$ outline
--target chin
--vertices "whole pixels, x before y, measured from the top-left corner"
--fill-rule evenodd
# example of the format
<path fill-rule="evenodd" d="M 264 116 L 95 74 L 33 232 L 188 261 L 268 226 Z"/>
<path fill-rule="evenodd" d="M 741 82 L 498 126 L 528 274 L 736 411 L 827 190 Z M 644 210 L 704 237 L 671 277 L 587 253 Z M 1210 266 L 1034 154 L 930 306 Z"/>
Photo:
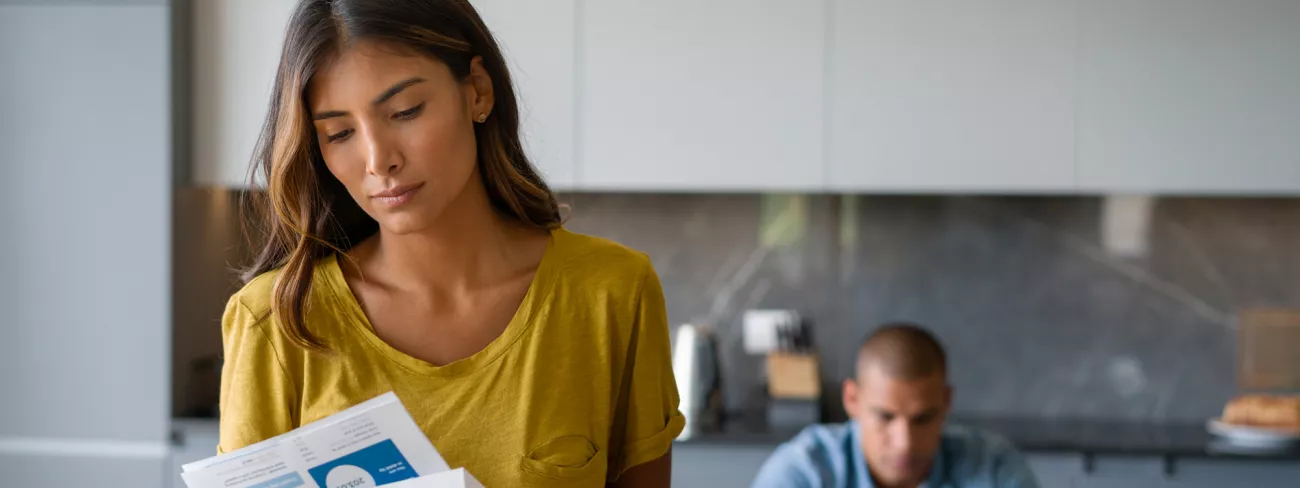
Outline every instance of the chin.
<path fill-rule="evenodd" d="M 892 485 L 908 483 L 924 479 L 927 473 L 923 473 L 907 468 L 900 469 L 897 468 L 893 469 L 881 470 L 873 474 L 879 477 L 888 484 Z"/>
<path fill-rule="evenodd" d="M 423 231 L 427 229 L 440 219 L 448 208 L 448 202 L 435 198 L 429 198 L 437 195 L 429 195 L 435 188 L 423 188 L 418 191 L 413 199 L 394 207 L 385 207 L 378 205 L 373 205 L 366 209 L 366 213 L 377 222 L 382 230 L 388 233 L 399 235 Z"/>
<path fill-rule="evenodd" d="M 452 222 L 446 222 L 449 213 L 460 211 L 463 205 L 459 205 L 457 199 L 445 197 L 459 193 L 432 185 L 424 185 L 411 200 L 394 207 L 385 207 L 374 205 L 367 209 L 367 213 L 376 221 L 384 232 L 395 235 L 403 235 L 425 231 L 437 225 L 447 224 L 456 225 Z"/>
<path fill-rule="evenodd" d="M 384 232 L 396 235 L 401 235 L 414 233 L 422 231 L 430 227 L 430 223 L 434 220 L 428 212 L 401 212 L 399 213 L 391 213 L 376 219 L 380 227 Z"/>
<path fill-rule="evenodd" d="M 914 480 L 916 476 L 908 473 L 892 472 L 890 473 L 876 473 L 879 478 L 887 484 L 893 485 L 905 483 Z"/>

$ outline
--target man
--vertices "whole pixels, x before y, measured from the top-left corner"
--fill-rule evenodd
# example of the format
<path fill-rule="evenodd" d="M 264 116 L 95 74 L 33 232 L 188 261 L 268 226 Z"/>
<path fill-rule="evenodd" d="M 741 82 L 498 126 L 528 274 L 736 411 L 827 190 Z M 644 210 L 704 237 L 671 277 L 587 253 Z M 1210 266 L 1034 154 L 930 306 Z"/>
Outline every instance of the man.
<path fill-rule="evenodd" d="M 936 339 L 923 328 L 909 324 L 889 324 L 873 332 L 859 348 L 854 377 L 843 382 L 843 404 L 852 421 L 842 425 L 810 427 L 778 448 L 766 462 L 753 483 L 754 488 L 800 487 L 923 488 L 1035 488 L 1039 486 L 1023 458 L 1001 437 L 955 426 L 944 426 L 951 405 L 952 390 L 947 382 L 945 353 Z"/>

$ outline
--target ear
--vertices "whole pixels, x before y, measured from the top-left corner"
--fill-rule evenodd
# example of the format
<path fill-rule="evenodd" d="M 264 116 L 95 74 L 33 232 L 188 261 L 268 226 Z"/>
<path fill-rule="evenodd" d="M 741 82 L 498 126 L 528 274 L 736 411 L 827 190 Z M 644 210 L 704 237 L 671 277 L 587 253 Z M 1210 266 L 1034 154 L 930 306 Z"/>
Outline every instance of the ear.
<path fill-rule="evenodd" d="M 482 114 L 490 116 L 495 100 L 492 76 L 484 66 L 482 56 L 475 56 L 471 61 L 470 71 L 466 81 L 466 91 L 467 107 L 469 111 L 469 117 L 476 122 Z"/>
<path fill-rule="evenodd" d="M 953 388 L 949 385 L 945 385 L 944 411 L 945 413 L 951 410 L 953 399 Z"/>
<path fill-rule="evenodd" d="M 859 411 L 858 388 L 854 379 L 850 378 L 844 380 L 842 384 L 842 401 L 845 411 L 849 418 L 856 419 Z"/>

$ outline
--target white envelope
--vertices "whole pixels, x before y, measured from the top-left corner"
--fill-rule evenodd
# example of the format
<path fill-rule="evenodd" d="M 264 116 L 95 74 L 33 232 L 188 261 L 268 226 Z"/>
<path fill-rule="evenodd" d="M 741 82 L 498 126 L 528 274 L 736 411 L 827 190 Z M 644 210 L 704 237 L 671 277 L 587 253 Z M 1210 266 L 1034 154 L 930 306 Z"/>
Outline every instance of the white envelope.
<path fill-rule="evenodd" d="M 385 485 L 384 488 L 484 488 L 464 467 L 448 471 L 419 477 Z"/>

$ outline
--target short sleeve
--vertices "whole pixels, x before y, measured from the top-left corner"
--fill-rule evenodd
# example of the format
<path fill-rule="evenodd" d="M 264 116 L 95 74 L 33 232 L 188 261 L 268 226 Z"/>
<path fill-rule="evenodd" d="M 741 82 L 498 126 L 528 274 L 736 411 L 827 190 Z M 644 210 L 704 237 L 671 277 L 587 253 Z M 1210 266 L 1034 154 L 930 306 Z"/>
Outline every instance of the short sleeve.
<path fill-rule="evenodd" d="M 260 320 L 241 301 L 237 294 L 229 302 L 222 319 L 223 339 L 223 361 L 221 379 L 219 433 L 218 452 L 229 452 L 292 430 L 295 423 L 292 406 L 296 397 L 296 389 L 266 329 L 267 320 Z"/>
<path fill-rule="evenodd" d="M 684 428 L 685 419 L 678 409 L 679 398 L 671 364 L 671 350 L 664 297 L 658 277 L 648 262 L 641 284 L 637 309 L 629 346 L 628 363 L 623 373 L 625 378 L 615 418 L 615 438 L 621 438 L 619 444 L 612 446 L 613 456 L 610 460 L 609 479 L 614 480 L 629 468 L 656 460 L 669 452 L 674 440 Z"/>
<path fill-rule="evenodd" d="M 1017 451 L 1008 443 L 1000 451 L 995 462 L 995 468 L 993 488 L 1039 488 L 1039 484 L 1023 455 Z"/>
<path fill-rule="evenodd" d="M 820 486 L 831 486 L 820 475 L 820 471 L 810 457 L 792 444 L 787 443 L 777 448 L 761 467 L 750 488 L 812 488 Z"/>

